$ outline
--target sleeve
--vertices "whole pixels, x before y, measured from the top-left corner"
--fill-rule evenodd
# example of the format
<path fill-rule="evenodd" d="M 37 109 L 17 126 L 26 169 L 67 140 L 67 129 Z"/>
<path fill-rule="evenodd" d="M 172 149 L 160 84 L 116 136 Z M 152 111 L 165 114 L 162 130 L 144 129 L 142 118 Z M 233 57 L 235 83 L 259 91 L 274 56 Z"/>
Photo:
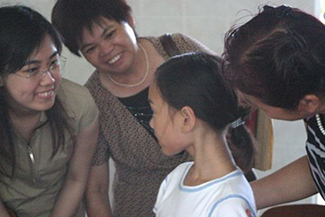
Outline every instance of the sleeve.
<path fill-rule="evenodd" d="M 159 207 L 163 200 L 167 187 L 168 183 L 167 182 L 168 175 L 163 181 L 161 184 L 158 192 L 156 201 L 154 206 L 153 211 L 156 215 L 157 212 Z"/>
<path fill-rule="evenodd" d="M 62 103 L 67 114 L 71 121 L 71 124 L 74 129 L 76 134 L 77 134 L 90 125 L 95 121 L 99 114 L 99 111 L 95 103 L 95 102 L 87 88 L 84 87 L 76 83 L 70 81 L 66 79 L 62 79 L 61 86 L 58 92 L 58 97 Z"/>
<path fill-rule="evenodd" d="M 97 166 L 101 165 L 106 162 L 107 162 L 110 156 L 109 155 L 110 151 L 109 150 L 108 142 L 101 131 L 100 132 L 98 138 L 97 147 L 93 157 L 92 164 L 92 166 Z"/>
<path fill-rule="evenodd" d="M 86 100 L 84 103 L 84 112 L 80 120 L 79 125 L 79 131 L 81 131 L 85 128 L 90 125 L 95 121 L 99 114 L 98 108 L 97 107 L 92 97 L 87 89 L 86 89 L 84 99 Z"/>
<path fill-rule="evenodd" d="M 228 196 L 228 197 L 218 200 L 211 211 L 211 217 L 215 217 L 219 216 L 226 217 L 247 217 L 246 209 L 247 210 L 248 208 L 251 212 L 253 217 L 256 217 L 256 210 L 252 208 L 252 207 L 246 199 L 242 197 L 237 196 L 231 197 L 233 196 Z"/>

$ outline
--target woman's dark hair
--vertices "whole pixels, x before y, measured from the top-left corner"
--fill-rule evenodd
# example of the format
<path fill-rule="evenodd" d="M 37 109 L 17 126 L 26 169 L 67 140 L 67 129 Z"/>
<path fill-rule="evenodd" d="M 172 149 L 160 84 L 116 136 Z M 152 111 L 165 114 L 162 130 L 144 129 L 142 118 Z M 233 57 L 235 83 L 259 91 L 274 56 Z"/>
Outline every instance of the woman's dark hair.
<path fill-rule="evenodd" d="M 34 52 L 38 50 L 42 42 L 47 35 L 51 38 L 59 53 L 60 54 L 62 50 L 62 44 L 60 36 L 54 27 L 39 13 L 27 7 L 18 5 L 14 6 L 0 7 L 0 75 L 3 79 L 5 77 L 10 73 L 14 73 L 22 68 L 26 63 Z M 3 85 L 0 89 L 0 159 L 1 159 L 13 166 L 11 171 L 6 171 L 2 163 L 0 165 L 0 171 L 9 176 L 13 177 L 16 163 L 15 145 L 14 144 L 12 135 L 14 130 L 10 120 L 7 102 L 7 93 L 6 89 Z M 65 112 L 58 98 L 57 98 L 52 108 L 45 112 L 48 119 L 47 123 L 49 124 L 52 132 L 53 150 L 52 157 L 57 152 L 61 145 L 64 145 L 64 131 L 67 129 L 71 136 L 73 137 L 72 131 L 66 119 Z"/>
<path fill-rule="evenodd" d="M 225 75 L 241 92 L 258 98 L 265 104 L 290 110 L 296 110 L 300 101 L 306 94 L 314 94 L 320 97 L 325 95 L 325 26 L 316 18 L 298 9 L 283 5 L 278 7 L 273 7 L 265 5 L 259 13 L 247 23 L 239 27 L 230 29 L 226 35 L 225 40 L 225 49 L 223 55 L 223 71 Z"/>
<path fill-rule="evenodd" d="M 221 74 L 220 65 L 220 58 L 204 53 L 190 53 L 174 57 L 162 64 L 157 70 L 155 76 L 155 81 L 163 99 L 173 108 L 179 110 L 185 106 L 191 107 L 197 117 L 207 123 L 217 131 L 223 130 L 238 119 L 246 116 L 247 110 L 239 106 L 239 101 L 236 94 L 230 85 Z M 254 141 L 251 135 L 243 124 L 235 128 L 229 127 L 230 138 L 228 142 L 230 148 L 240 154 L 239 158 L 243 160 L 236 162 L 243 171 L 248 171 L 252 167 L 255 151 Z"/>
<path fill-rule="evenodd" d="M 68 49 L 74 54 L 80 57 L 81 55 L 79 51 L 79 45 L 82 39 L 82 33 L 85 28 L 92 32 L 92 28 L 94 24 L 101 25 L 103 17 L 105 18 L 119 22 L 128 22 L 131 15 L 131 9 L 125 0 L 58 0 L 55 5 L 52 11 L 52 22 L 53 24 L 63 36 L 63 40 Z"/>

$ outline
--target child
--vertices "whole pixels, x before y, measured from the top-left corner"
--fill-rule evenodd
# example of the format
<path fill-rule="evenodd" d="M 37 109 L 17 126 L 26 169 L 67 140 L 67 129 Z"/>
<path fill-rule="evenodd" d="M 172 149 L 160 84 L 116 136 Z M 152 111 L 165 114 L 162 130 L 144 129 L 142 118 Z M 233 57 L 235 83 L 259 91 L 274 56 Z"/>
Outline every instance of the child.
<path fill-rule="evenodd" d="M 164 154 L 171 156 L 186 150 L 194 161 L 181 164 L 167 176 L 161 185 L 154 209 L 156 216 L 160 217 L 219 216 L 226 217 L 247 216 L 245 209 L 249 209 L 255 217 L 256 211 L 254 197 L 249 184 L 245 178 L 243 173 L 235 164 L 228 148 L 228 143 L 232 143 L 242 150 L 248 162 L 252 161 L 254 154 L 253 139 L 246 129 L 241 118 L 246 114 L 246 110 L 239 106 L 236 94 L 222 76 L 220 72 L 220 61 L 217 57 L 201 53 L 189 53 L 172 58 L 157 69 L 154 82 L 149 91 L 149 101 L 154 113 L 153 117 L 150 122 Z M 230 141 L 227 141 L 228 136 Z"/>

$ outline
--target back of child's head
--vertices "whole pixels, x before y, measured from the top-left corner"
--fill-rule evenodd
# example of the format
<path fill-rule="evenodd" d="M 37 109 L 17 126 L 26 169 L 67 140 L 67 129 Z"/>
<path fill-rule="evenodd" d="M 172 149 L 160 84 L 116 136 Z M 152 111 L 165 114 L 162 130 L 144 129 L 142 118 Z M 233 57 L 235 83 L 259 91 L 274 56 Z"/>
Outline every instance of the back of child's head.
<path fill-rule="evenodd" d="M 125 0 L 58 0 L 54 6 L 52 12 L 52 22 L 54 26 L 58 29 L 64 38 L 64 42 L 68 49 L 77 56 L 81 56 L 79 52 L 79 44 L 82 38 L 82 33 L 85 28 L 92 32 L 92 28 L 94 24 L 101 25 L 102 17 L 110 20 L 114 20 L 120 23 L 123 22 L 128 22 L 131 16 L 131 9 Z"/>
<path fill-rule="evenodd" d="M 191 107 L 195 113 L 196 117 L 209 124 L 216 132 L 224 130 L 232 123 L 236 121 L 237 126 L 229 127 L 231 134 L 229 142 L 237 149 L 241 150 L 244 161 L 236 163 L 244 170 L 249 170 L 252 164 L 255 150 L 251 136 L 246 129 L 244 125 L 238 120 L 244 117 L 247 113 L 246 109 L 239 106 L 239 101 L 234 90 L 222 75 L 220 68 L 220 58 L 204 53 L 190 53 L 177 56 L 170 59 L 160 66 L 157 70 L 155 76 L 155 82 L 163 99 L 174 109 L 179 110 L 185 106 Z"/>

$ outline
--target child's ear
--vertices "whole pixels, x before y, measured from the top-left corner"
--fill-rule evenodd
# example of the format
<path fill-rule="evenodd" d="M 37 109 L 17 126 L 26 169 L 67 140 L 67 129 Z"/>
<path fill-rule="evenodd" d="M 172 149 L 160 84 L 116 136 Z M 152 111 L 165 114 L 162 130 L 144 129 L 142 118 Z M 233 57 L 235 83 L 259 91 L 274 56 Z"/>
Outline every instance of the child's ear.
<path fill-rule="evenodd" d="M 182 128 L 183 132 L 187 132 L 193 129 L 195 125 L 196 121 L 196 117 L 194 111 L 188 106 L 186 106 L 182 108 L 180 112 L 181 112 L 182 122 Z"/>
<path fill-rule="evenodd" d="M 319 107 L 321 103 L 320 102 L 320 98 L 313 94 L 308 94 L 310 95 L 305 95 L 303 99 L 301 99 L 299 103 L 298 110 L 307 112 L 308 113 L 315 113 Z"/>

